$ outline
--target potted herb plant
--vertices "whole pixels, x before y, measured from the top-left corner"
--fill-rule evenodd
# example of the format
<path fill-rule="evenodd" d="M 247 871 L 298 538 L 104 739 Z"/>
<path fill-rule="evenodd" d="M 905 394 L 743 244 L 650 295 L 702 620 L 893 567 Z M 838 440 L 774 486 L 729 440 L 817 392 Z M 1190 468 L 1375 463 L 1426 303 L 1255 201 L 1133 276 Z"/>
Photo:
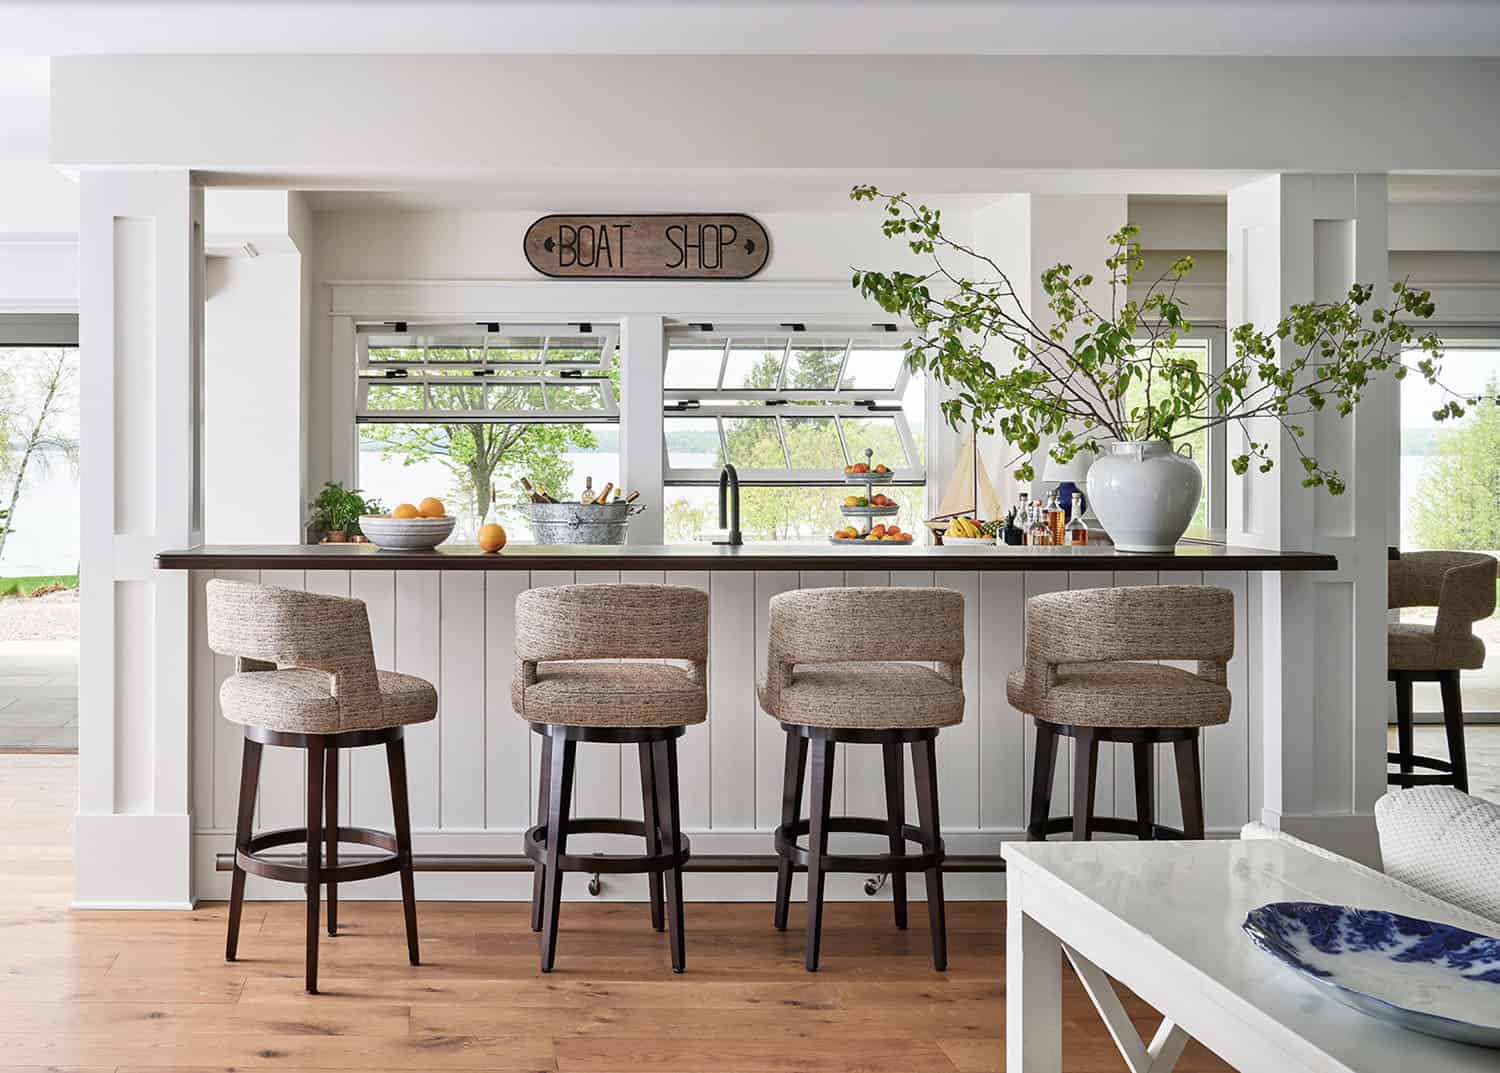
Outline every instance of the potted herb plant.
<path fill-rule="evenodd" d="M 341 482 L 331 481 L 326 483 L 310 506 L 309 528 L 318 534 L 319 538 L 331 542 L 340 542 L 361 537 L 359 521 L 363 515 L 382 513 L 382 507 L 378 499 L 365 499 L 359 489 L 345 489 Z"/>
<path fill-rule="evenodd" d="M 949 425 L 1000 436 L 1017 451 L 1015 476 L 1032 480 L 1034 454 L 1042 449 L 1060 464 L 1085 451 L 1099 456 L 1087 474 L 1088 500 L 1117 547 L 1129 551 L 1170 551 L 1190 523 L 1203 485 L 1197 464 L 1176 450 L 1186 438 L 1225 424 L 1244 432 L 1230 465 L 1236 474 L 1274 468 L 1271 437 L 1284 434 L 1301 459 L 1303 485 L 1341 494 L 1345 487 L 1337 472 L 1303 450 L 1304 420 L 1327 408 L 1348 417 L 1373 379 L 1386 374 L 1398 380 L 1413 370 L 1438 387 L 1440 345 L 1433 334 L 1418 335 L 1410 322 L 1430 318 L 1435 310 L 1430 294 L 1396 282 L 1386 305 L 1374 303 L 1374 286 L 1356 283 L 1339 302 L 1295 304 L 1270 332 L 1244 324 L 1233 330 L 1233 354 L 1219 373 L 1206 370 L 1175 347 L 1190 326 L 1177 288 L 1194 267 L 1190 256 L 1177 259 L 1134 300 L 1127 291 L 1144 264 L 1135 226 L 1126 226 L 1109 237 L 1107 309 L 1089 296 L 1096 277 L 1059 263 L 1040 275 L 1052 321 L 1044 327 L 1017 297 L 1017 286 L 995 260 L 944 232 L 940 211 L 869 185 L 854 187 L 851 198 L 884 206 L 884 235 L 901 239 L 930 266 L 923 272 L 854 270 L 853 286 L 888 312 L 906 318 L 917 331 L 906 347 L 908 364 L 953 389 L 940 408 Z M 1452 394 L 1434 418 L 1460 418 L 1468 401 Z M 1403 347 L 1418 351 L 1410 367 L 1402 361 Z"/>

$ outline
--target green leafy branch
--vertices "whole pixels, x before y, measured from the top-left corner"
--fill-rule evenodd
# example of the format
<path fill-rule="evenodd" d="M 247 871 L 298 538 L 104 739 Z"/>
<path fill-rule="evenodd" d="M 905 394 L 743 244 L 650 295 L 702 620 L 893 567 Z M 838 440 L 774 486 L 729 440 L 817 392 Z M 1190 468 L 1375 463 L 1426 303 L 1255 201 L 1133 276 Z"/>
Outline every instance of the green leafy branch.
<path fill-rule="evenodd" d="M 1329 407 L 1348 417 L 1376 377 L 1389 373 L 1396 381 L 1414 371 L 1439 388 L 1441 350 L 1436 336 L 1416 333 L 1410 321 L 1429 319 L 1435 310 L 1430 294 L 1397 281 L 1387 305 L 1373 304 L 1374 287 L 1356 283 L 1340 302 L 1295 304 L 1269 333 L 1245 323 L 1233 331 L 1234 357 L 1217 374 L 1182 354 L 1177 344 L 1191 328 L 1178 287 L 1194 268 L 1192 257 L 1177 258 L 1134 299 L 1129 290 L 1146 266 L 1135 226 L 1125 226 L 1108 237 L 1109 309 L 1100 310 L 1089 296 L 1096 276 L 1060 262 L 1039 277 L 1051 320 L 1045 328 L 1032 317 L 1009 276 L 994 259 L 945 233 L 938 210 L 866 184 L 852 189 L 851 199 L 883 206 L 882 231 L 928 261 L 927 272 L 854 270 L 851 284 L 864 296 L 911 323 L 916 334 L 906 345 L 907 364 L 953 390 L 939 406 L 947 424 L 1000 436 L 1018 452 L 1017 478 L 1033 478 L 1032 457 L 1044 444 L 1059 463 L 1113 441 L 1181 440 L 1230 423 L 1244 431 L 1243 451 L 1229 461 L 1236 474 L 1275 467 L 1272 437 L 1251 433 L 1269 421 L 1279 426 L 1299 455 L 1305 486 L 1322 486 L 1339 495 L 1345 488 L 1337 473 L 1303 450 L 1304 419 Z M 1473 401 L 1451 392 L 1434 419 L 1459 418 Z M 1411 365 L 1402 361 L 1405 348 L 1420 353 Z M 991 358 L 1009 353 L 1002 367 Z"/>

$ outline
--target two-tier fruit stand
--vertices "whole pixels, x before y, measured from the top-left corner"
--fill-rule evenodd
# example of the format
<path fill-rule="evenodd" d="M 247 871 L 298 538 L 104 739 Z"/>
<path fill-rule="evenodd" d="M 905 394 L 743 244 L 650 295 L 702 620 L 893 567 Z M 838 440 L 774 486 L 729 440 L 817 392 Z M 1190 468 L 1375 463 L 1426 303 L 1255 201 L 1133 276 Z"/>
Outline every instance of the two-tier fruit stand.
<path fill-rule="evenodd" d="M 840 505 L 841 514 L 859 526 L 859 535 L 854 537 L 834 536 L 829 538 L 835 544 L 876 543 L 909 544 L 913 541 L 912 534 L 902 532 L 896 540 L 870 539 L 870 533 L 876 518 L 896 517 L 900 512 L 899 504 L 875 505 L 871 502 L 876 494 L 874 490 L 876 485 L 889 485 L 895 480 L 893 471 L 876 472 L 872 466 L 873 449 L 865 448 L 865 472 L 844 472 L 844 480 L 847 485 L 864 485 L 864 506 Z"/>

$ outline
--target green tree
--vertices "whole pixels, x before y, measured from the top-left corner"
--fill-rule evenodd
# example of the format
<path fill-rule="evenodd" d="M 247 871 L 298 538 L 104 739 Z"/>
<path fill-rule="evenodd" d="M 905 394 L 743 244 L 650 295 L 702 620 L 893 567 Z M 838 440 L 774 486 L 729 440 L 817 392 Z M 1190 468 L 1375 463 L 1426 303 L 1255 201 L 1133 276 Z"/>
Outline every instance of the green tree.
<path fill-rule="evenodd" d="M 1419 482 L 1410 517 L 1412 535 L 1419 546 L 1431 549 L 1500 549 L 1500 406 L 1497 402 L 1497 383 L 1491 379 L 1479 404 L 1470 408 L 1463 422 L 1450 434 L 1438 440 L 1435 455 Z"/>

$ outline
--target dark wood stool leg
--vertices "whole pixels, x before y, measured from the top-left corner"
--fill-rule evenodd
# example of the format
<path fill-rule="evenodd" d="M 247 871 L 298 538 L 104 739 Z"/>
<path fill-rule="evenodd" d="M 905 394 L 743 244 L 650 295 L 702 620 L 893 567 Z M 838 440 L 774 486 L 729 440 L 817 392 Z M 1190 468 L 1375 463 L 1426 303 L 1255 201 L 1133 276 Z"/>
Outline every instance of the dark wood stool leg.
<path fill-rule="evenodd" d="M 1201 840 L 1205 835 L 1204 806 L 1198 746 L 1198 737 L 1195 732 L 1192 737 L 1174 743 L 1184 833 L 1187 838 Z"/>
<path fill-rule="evenodd" d="M 246 739 L 243 743 L 242 769 L 237 817 L 235 845 L 237 850 L 248 850 L 253 831 L 254 807 L 257 793 L 262 747 L 260 743 Z M 243 905 L 246 874 L 236 861 L 232 875 L 225 957 L 227 961 L 235 961 L 237 954 L 237 945 Z"/>
<path fill-rule="evenodd" d="M 565 852 L 577 741 L 566 739 L 554 745 L 562 746 L 552 750 L 549 772 L 549 805 L 547 817 L 545 883 L 540 967 L 542 972 L 551 973 L 555 959 L 563 878 L 558 858 Z"/>
<path fill-rule="evenodd" d="M 1155 832 L 1154 798 L 1154 758 L 1155 742 L 1140 741 L 1132 744 L 1133 757 L 1135 804 L 1139 840 L 1153 840 Z"/>
<path fill-rule="evenodd" d="M 781 821 L 783 825 L 795 823 L 800 817 L 808 751 L 808 739 L 788 727 L 786 734 L 786 744 Z M 793 862 L 783 857 L 778 863 L 774 924 L 777 930 L 786 930 L 787 926 L 793 874 Z"/>
<path fill-rule="evenodd" d="M 1097 760 L 1099 743 L 1097 734 L 1092 728 L 1078 728 L 1074 736 L 1073 805 L 1073 840 L 1078 841 L 1090 841 L 1096 796 Z"/>
<path fill-rule="evenodd" d="M 1460 689 L 1460 673 L 1457 669 L 1441 672 L 1439 679 L 1449 757 L 1452 769 L 1453 786 L 1461 792 L 1468 793 L 1466 750 L 1463 713 Z"/>
<path fill-rule="evenodd" d="M 542 739 L 542 748 L 538 782 L 539 783 L 537 817 L 536 822 L 543 825 L 547 822 L 549 811 L 549 795 L 551 779 L 552 739 L 550 734 L 543 734 Z M 541 932 L 544 901 L 544 889 L 546 870 L 544 863 L 536 862 L 533 869 L 534 875 L 531 920 L 531 931 Z"/>
<path fill-rule="evenodd" d="M 306 838 L 307 861 L 306 896 L 307 909 L 306 932 L 306 961 L 305 988 L 308 993 L 317 994 L 319 927 L 321 881 L 323 790 L 325 763 L 325 744 L 321 739 L 313 738 L 307 748 L 307 815 Z"/>
<path fill-rule="evenodd" d="M 890 829 L 889 845 L 891 856 L 905 856 L 905 839 L 904 835 L 905 813 L 903 748 L 900 742 L 882 743 L 887 816 Z M 905 871 L 892 871 L 890 876 L 895 922 L 898 929 L 905 930 L 908 926 L 907 879 Z"/>
<path fill-rule="evenodd" d="M 676 738 L 668 739 L 654 743 L 653 750 L 655 765 L 654 778 L 657 794 L 657 814 L 664 841 L 670 853 L 678 853 L 682 844 L 678 783 Z M 673 971 L 679 973 L 685 972 L 685 931 L 682 871 L 681 866 L 668 870 L 665 874 L 669 942 Z"/>
<path fill-rule="evenodd" d="M 1052 724 L 1037 719 L 1035 723 L 1036 732 L 1034 765 L 1027 833 L 1028 840 L 1045 840 L 1054 780 L 1058 736 Z"/>
<path fill-rule="evenodd" d="M 403 859 L 400 875 L 405 926 L 410 965 L 420 964 L 420 958 L 417 925 L 407 773 L 403 738 L 398 737 L 387 743 L 387 759 L 392 798 L 393 814 L 398 853 Z"/>
<path fill-rule="evenodd" d="M 912 742 L 913 768 L 920 827 L 936 845 L 941 845 L 941 834 L 935 740 L 930 738 Z M 944 890 L 941 864 L 925 871 L 926 889 L 934 967 L 938 971 L 946 971 L 947 955 Z"/>
<path fill-rule="evenodd" d="M 326 751 L 326 759 L 324 785 L 324 806 L 326 830 L 327 865 L 331 873 L 337 867 L 338 858 L 339 794 L 339 749 L 331 744 Z M 331 876 L 327 883 L 327 931 L 330 936 L 337 935 L 337 883 Z"/>
<path fill-rule="evenodd" d="M 807 913 L 805 966 L 808 972 L 818 971 L 822 918 L 826 880 L 823 863 L 828 847 L 835 760 L 835 742 L 829 738 L 810 742 L 811 761 L 810 808 L 807 878 Z"/>
<path fill-rule="evenodd" d="M 1411 775 L 1414 769 L 1412 758 L 1415 752 L 1413 718 L 1413 679 L 1408 675 L 1397 672 L 1395 679 L 1399 767 L 1401 774 Z"/>
<path fill-rule="evenodd" d="M 653 855 L 661 853 L 662 841 L 657 812 L 656 801 L 657 795 L 652 744 L 648 742 L 637 744 L 647 853 Z M 666 927 L 663 906 L 663 878 L 661 872 L 649 872 L 648 877 L 648 895 L 650 903 L 650 916 L 653 929 L 660 933 Z"/>

